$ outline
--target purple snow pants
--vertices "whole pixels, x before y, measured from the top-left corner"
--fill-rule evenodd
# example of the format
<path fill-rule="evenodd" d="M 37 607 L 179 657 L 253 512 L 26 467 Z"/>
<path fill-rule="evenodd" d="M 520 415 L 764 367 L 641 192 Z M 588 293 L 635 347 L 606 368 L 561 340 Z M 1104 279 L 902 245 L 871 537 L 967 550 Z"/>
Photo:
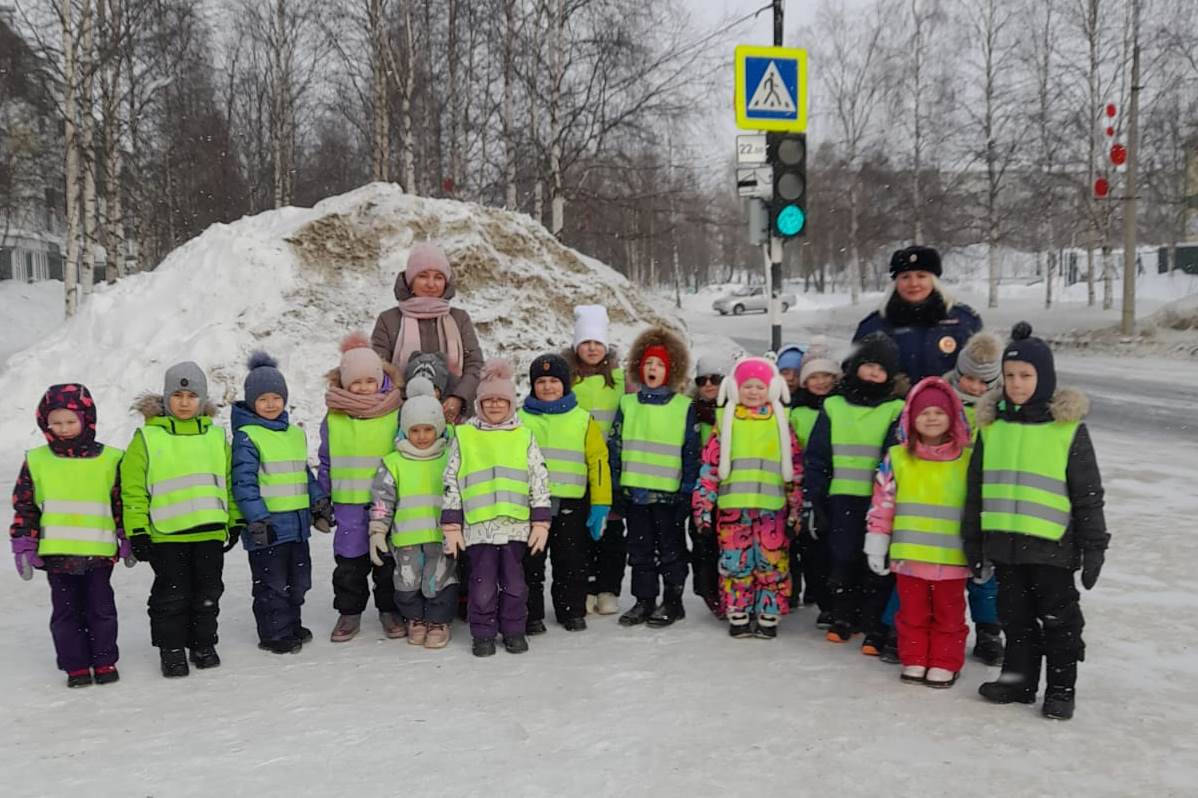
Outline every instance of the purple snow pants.
<path fill-rule="evenodd" d="M 528 588 L 525 579 L 523 562 L 527 546 L 524 541 L 514 541 L 501 545 L 479 544 L 466 548 L 469 566 L 468 615 L 472 638 L 485 640 L 494 639 L 498 632 L 506 636 L 524 635 L 527 617 Z"/>
<path fill-rule="evenodd" d="M 60 670 L 67 672 L 114 665 L 118 659 L 117 634 L 117 612 L 110 582 L 112 566 L 92 568 L 81 574 L 47 573 L 51 589 L 52 609 L 50 627 L 57 655 L 57 665 Z"/>

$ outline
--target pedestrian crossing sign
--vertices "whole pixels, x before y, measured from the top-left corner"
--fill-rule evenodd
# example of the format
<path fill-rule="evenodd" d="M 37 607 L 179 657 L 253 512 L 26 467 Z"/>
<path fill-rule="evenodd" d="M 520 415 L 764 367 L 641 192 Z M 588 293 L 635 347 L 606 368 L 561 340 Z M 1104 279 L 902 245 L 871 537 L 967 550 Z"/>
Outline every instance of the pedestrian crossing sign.
<path fill-rule="evenodd" d="M 739 128 L 756 130 L 802 132 L 807 128 L 807 53 L 804 49 L 741 45 L 735 49 L 735 100 L 736 122 Z"/>

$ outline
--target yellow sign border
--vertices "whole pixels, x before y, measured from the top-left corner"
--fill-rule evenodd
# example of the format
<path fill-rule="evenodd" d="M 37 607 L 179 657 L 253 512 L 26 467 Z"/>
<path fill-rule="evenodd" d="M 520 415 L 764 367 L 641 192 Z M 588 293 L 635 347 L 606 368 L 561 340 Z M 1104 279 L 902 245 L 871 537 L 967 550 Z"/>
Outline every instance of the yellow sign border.
<path fill-rule="evenodd" d="M 807 76 L 808 54 L 805 49 L 746 45 L 738 45 L 735 50 L 735 70 L 734 103 L 737 128 L 749 130 L 802 132 L 807 130 L 808 113 L 807 102 Z M 797 114 L 795 120 L 779 119 L 749 119 L 746 114 L 748 99 L 744 83 L 745 75 L 745 60 L 749 57 L 759 57 L 777 60 L 788 60 L 797 62 L 796 107 Z"/>

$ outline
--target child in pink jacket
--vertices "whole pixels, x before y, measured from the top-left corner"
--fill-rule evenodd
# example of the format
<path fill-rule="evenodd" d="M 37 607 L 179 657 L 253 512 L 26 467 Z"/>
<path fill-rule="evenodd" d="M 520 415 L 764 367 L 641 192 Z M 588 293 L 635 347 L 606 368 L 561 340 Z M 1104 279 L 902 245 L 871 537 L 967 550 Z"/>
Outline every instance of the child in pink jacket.
<path fill-rule="evenodd" d="M 939 377 L 928 377 L 912 388 L 899 421 L 899 444 L 891 446 L 876 475 L 864 546 L 870 569 L 879 576 L 894 572 L 900 605 L 896 620 L 903 681 L 941 688 L 952 687 L 963 665 L 968 628 L 965 622 L 965 585 L 970 575 L 960 532 L 970 454 L 970 431 L 960 399 L 950 385 Z"/>

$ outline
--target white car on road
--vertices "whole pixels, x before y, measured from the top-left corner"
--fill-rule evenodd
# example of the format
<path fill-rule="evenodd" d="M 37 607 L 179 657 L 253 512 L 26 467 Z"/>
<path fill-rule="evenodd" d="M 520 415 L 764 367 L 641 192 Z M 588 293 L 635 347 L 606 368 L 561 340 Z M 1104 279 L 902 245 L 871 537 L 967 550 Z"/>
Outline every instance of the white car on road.
<path fill-rule="evenodd" d="M 721 315 L 733 314 L 740 315 L 747 311 L 757 311 L 768 312 L 770 298 L 764 286 L 742 286 L 713 302 L 712 308 Z M 781 297 L 781 311 L 785 312 L 797 302 L 794 294 L 783 293 Z"/>

